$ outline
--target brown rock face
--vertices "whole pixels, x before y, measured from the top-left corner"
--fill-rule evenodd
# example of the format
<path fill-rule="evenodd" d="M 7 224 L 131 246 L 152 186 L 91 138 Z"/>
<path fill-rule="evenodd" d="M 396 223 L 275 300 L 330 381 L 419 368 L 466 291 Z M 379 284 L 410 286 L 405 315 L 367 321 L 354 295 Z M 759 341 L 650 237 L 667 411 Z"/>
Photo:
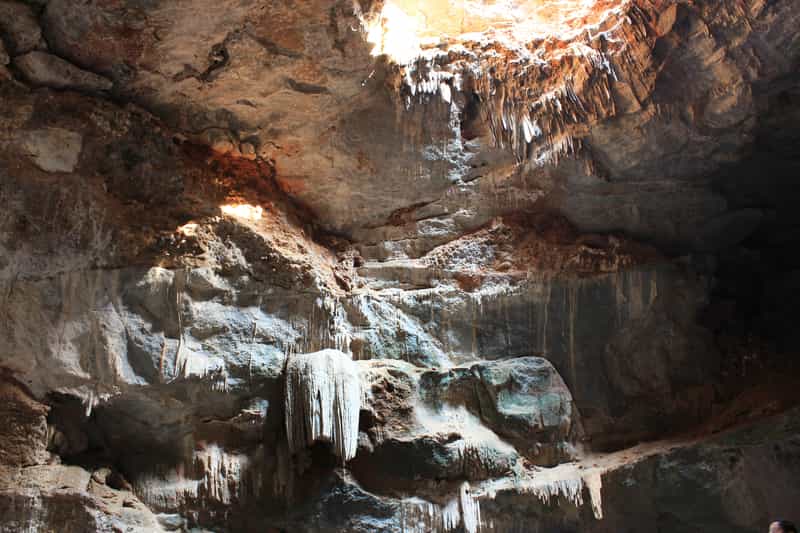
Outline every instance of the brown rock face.
<path fill-rule="evenodd" d="M 32 399 L 18 384 L 5 380 L 2 385 L 2 411 L 4 423 L 1 438 L 4 446 L 0 456 L 0 462 L 5 465 L 28 466 L 44 463 L 49 457 L 46 448 L 48 440 L 46 418 L 48 408 Z"/>
<path fill-rule="evenodd" d="M 797 313 L 790 303 L 799 296 L 800 8 L 793 0 L 395 1 L 135 0 L 0 0 L 0 531 L 245 531 L 750 532 L 798 511 Z"/>

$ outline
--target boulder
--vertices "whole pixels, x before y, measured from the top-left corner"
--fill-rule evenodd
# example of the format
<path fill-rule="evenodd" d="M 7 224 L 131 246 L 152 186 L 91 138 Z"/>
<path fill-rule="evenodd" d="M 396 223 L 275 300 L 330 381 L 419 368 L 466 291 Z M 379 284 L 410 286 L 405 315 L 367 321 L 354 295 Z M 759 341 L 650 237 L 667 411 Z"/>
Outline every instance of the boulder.
<path fill-rule="evenodd" d="M 420 378 L 421 396 L 433 405 L 464 405 L 489 428 L 503 438 L 514 444 L 520 452 L 539 464 L 554 464 L 570 456 L 571 442 L 576 437 L 579 426 L 571 395 L 560 375 L 549 361 L 540 357 L 522 357 L 510 359 L 482 362 L 441 372 L 427 372 Z"/>
<path fill-rule="evenodd" d="M 34 51 L 15 57 L 14 64 L 20 71 L 25 79 L 31 84 L 59 89 L 69 89 L 93 92 L 110 90 L 112 86 L 112 82 L 106 78 L 79 68 L 72 64 L 54 55 L 38 51 Z"/>

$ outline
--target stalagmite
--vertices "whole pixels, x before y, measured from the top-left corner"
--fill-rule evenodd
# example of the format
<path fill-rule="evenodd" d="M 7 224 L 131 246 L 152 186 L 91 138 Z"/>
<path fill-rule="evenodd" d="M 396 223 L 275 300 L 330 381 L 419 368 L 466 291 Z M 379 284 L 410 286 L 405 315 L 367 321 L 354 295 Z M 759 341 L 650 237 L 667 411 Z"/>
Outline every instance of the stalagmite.
<path fill-rule="evenodd" d="M 361 388 L 357 367 L 349 357 L 340 351 L 328 349 L 319 352 L 294 356 L 288 362 L 286 374 L 285 417 L 289 451 L 294 453 L 317 441 L 330 442 L 336 455 L 344 462 L 355 456 L 357 446 L 359 413 L 361 402 Z"/>

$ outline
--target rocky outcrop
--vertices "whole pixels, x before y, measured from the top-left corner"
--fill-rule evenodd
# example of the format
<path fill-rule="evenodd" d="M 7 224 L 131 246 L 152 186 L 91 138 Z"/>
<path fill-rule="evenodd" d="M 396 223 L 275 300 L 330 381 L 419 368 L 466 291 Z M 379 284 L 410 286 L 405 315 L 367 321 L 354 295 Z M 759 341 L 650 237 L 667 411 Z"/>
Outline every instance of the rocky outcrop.
<path fill-rule="evenodd" d="M 722 433 L 704 441 L 657 441 L 600 457 L 594 456 L 580 462 L 536 471 L 532 477 L 521 476 L 502 482 L 471 483 L 446 489 L 439 485 L 436 492 L 442 499 L 438 502 L 413 497 L 393 499 L 366 492 L 342 471 L 334 472 L 319 489 L 316 498 L 304 506 L 294 507 L 287 518 L 266 521 L 303 531 L 335 530 L 348 531 L 373 531 L 466 530 L 472 518 L 479 515 L 480 531 L 510 532 L 534 528 L 546 532 L 575 531 L 609 532 L 631 527 L 634 531 L 668 527 L 671 531 L 695 531 L 698 525 L 710 531 L 751 531 L 770 521 L 771 517 L 791 515 L 798 493 L 789 480 L 797 475 L 797 414 L 795 410 L 762 422 Z M 257 527 L 257 521 L 241 521 L 252 528 Z M 775 482 L 785 489 L 775 491 Z"/>
<path fill-rule="evenodd" d="M 536 1 L 506 6 L 468 3 L 275 1 L 95 2 L 0 0 L 0 413 L 0 530 L 169 531 L 752 531 L 795 511 L 798 446 L 796 312 L 786 304 L 798 291 L 797 202 L 799 11 L 791 1 L 722 0 Z"/>
<path fill-rule="evenodd" d="M 450 369 L 446 372 L 428 372 L 421 377 L 421 394 L 426 400 L 440 408 L 444 405 L 462 405 L 482 420 L 483 424 L 510 442 L 530 459 L 539 464 L 554 464 L 570 458 L 569 442 L 577 436 L 575 430 L 580 426 L 577 416 L 573 417 L 573 401 L 568 389 L 552 365 L 545 359 L 534 357 L 523 357 L 514 359 L 480 363 L 467 367 Z"/>
<path fill-rule="evenodd" d="M 2 384 L 3 409 L 5 424 L 0 435 L 3 445 L 0 455 L 0 508 L 3 518 L 0 530 L 9 531 L 57 529 L 61 531 L 109 531 L 121 529 L 140 532 L 149 531 L 163 531 L 158 519 L 130 490 L 130 486 L 119 475 L 113 476 L 99 471 L 95 472 L 76 466 L 59 464 L 59 457 L 49 452 L 56 433 L 46 419 L 48 407 L 34 400 L 22 386 L 4 377 Z"/>

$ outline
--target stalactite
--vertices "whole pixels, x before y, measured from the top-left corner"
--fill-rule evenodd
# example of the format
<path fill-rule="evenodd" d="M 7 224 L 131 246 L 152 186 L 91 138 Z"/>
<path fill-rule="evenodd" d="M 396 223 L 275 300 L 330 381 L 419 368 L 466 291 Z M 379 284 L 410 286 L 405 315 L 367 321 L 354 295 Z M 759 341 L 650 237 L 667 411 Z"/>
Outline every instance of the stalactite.
<path fill-rule="evenodd" d="M 245 455 L 227 452 L 215 443 L 192 452 L 191 458 L 166 471 L 148 473 L 140 475 L 134 481 L 135 492 L 145 503 L 158 507 L 175 508 L 200 499 L 214 501 L 227 505 L 236 501 L 241 502 L 260 494 L 262 481 L 258 468 L 252 468 L 251 458 Z"/>
<path fill-rule="evenodd" d="M 96 404 L 96 400 L 94 394 L 90 391 L 88 398 L 84 398 L 83 402 L 85 406 L 85 415 L 87 418 L 91 416 L 93 408 Z"/>
<path fill-rule="evenodd" d="M 288 446 L 291 453 L 295 453 L 317 441 L 330 442 L 336 455 L 344 462 L 355 456 L 357 446 L 359 413 L 361 402 L 361 389 L 358 369 L 351 359 L 342 352 L 328 349 L 319 352 L 294 356 L 289 360 L 286 371 L 285 416 Z"/>
<path fill-rule="evenodd" d="M 590 497 L 590 501 L 595 518 L 599 519 L 603 519 L 602 498 L 602 475 L 598 472 L 594 472 L 584 476 L 583 479 L 584 483 L 589 491 Z"/>
<path fill-rule="evenodd" d="M 583 488 L 583 480 L 579 477 L 558 479 L 539 484 L 535 484 L 527 488 L 527 491 L 533 494 L 546 504 L 548 504 L 554 499 L 562 497 L 575 505 L 579 507 L 583 504 L 583 498 L 582 494 Z"/>
<path fill-rule="evenodd" d="M 461 526 L 466 533 L 475 533 L 479 531 L 481 522 L 479 501 L 473 496 L 469 482 L 464 481 L 461 485 L 457 494 L 442 505 L 415 498 L 409 498 L 403 501 L 402 511 L 403 515 L 402 533 L 411 533 L 436 531 L 447 532 L 452 531 Z"/>
<path fill-rule="evenodd" d="M 440 512 L 442 520 L 442 527 L 444 531 L 449 531 L 455 529 L 459 524 L 461 520 L 461 514 L 459 504 L 459 499 L 453 498 L 444 506 L 440 508 Z"/>
<path fill-rule="evenodd" d="M 596 518 L 601 519 L 603 515 L 601 494 L 602 484 L 602 474 L 598 471 L 593 471 L 584 474 L 574 473 L 553 479 L 550 475 L 545 480 L 540 480 L 535 477 L 531 481 L 521 483 L 518 487 L 519 492 L 532 494 L 539 498 L 543 503 L 548 504 L 554 499 L 562 498 L 570 502 L 577 507 L 581 507 L 584 503 L 584 487 L 589 493 L 591 507 Z"/>
<path fill-rule="evenodd" d="M 459 498 L 463 526 L 466 533 L 476 533 L 480 525 L 480 508 L 479 501 L 473 497 L 470 486 L 468 482 L 464 482 L 460 487 Z"/>

